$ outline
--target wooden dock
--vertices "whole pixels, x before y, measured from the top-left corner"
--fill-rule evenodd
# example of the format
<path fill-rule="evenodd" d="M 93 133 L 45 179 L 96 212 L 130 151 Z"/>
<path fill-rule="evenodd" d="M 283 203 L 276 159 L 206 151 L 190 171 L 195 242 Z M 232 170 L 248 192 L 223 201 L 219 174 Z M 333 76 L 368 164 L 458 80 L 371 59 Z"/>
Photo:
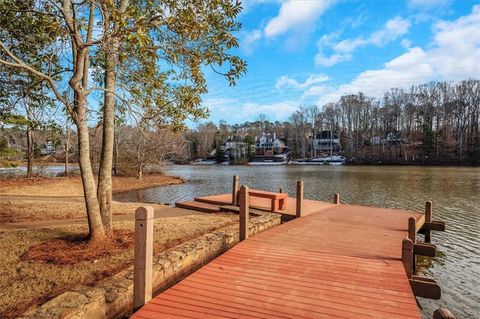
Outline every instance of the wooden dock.
<path fill-rule="evenodd" d="M 417 286 L 407 263 L 415 260 L 412 249 L 402 253 L 402 242 L 410 235 L 425 227 L 425 218 L 423 213 L 390 209 L 330 203 L 310 200 L 305 200 L 302 206 L 305 212 L 303 216 L 244 240 L 183 280 L 155 297 L 134 314 L 133 318 L 331 318 L 421 318 L 414 295 L 431 293 L 429 289 L 439 287 L 431 280 L 426 280 L 427 289 L 422 283 Z M 222 206 L 231 202 L 231 194 L 202 197 L 199 202 Z M 296 198 L 288 198 L 286 214 L 295 214 Z M 261 199 L 251 198 L 251 205 L 265 208 L 270 205 Z"/>

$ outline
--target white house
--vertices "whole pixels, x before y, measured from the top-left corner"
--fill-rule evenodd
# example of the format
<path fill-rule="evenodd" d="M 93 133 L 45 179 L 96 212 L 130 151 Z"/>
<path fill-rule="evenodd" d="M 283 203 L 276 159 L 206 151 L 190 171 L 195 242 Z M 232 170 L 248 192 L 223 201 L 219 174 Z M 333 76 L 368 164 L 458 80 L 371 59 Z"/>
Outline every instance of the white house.
<path fill-rule="evenodd" d="M 279 154 L 283 153 L 286 149 L 285 142 L 278 138 L 274 132 L 273 135 L 264 133 L 260 138 L 256 138 L 256 155 L 270 155 Z"/>
<path fill-rule="evenodd" d="M 55 151 L 55 147 L 52 142 L 48 142 L 44 144 L 42 148 L 40 148 L 40 154 L 42 155 L 46 155 L 53 154 Z"/>
<path fill-rule="evenodd" d="M 224 152 L 233 157 L 239 159 L 237 158 L 242 158 L 247 156 L 248 150 L 247 151 L 248 146 L 246 142 L 243 141 L 241 137 L 235 136 L 231 136 L 222 144 L 221 148 Z"/>

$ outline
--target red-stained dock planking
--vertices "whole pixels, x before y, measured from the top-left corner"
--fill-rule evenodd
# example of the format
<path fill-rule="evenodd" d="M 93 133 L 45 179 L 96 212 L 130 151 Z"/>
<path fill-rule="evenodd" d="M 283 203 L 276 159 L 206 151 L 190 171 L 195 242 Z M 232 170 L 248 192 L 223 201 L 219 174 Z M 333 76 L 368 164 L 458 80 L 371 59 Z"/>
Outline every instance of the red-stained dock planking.
<path fill-rule="evenodd" d="M 402 240 L 407 236 L 408 218 L 414 216 L 422 225 L 424 219 L 421 213 L 379 208 L 350 205 L 336 205 L 318 201 L 304 200 L 305 216 L 283 224 L 254 236 L 240 243 L 169 289 L 158 295 L 134 314 L 133 318 L 355 318 L 420 318 L 420 314 L 401 259 Z M 232 195 L 217 195 L 206 198 L 228 203 Z M 289 197 L 287 208 L 294 209 L 296 200 Z M 265 203 L 256 202 L 259 206 Z"/>

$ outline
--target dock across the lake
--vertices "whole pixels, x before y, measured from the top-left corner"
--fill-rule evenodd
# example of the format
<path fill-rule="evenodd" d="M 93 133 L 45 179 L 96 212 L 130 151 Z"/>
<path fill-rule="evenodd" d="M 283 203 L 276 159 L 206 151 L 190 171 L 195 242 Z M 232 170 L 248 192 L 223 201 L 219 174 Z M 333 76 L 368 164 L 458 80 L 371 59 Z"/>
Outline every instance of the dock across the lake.
<path fill-rule="evenodd" d="M 156 296 L 134 314 L 133 318 L 322 318 L 327 317 L 350 318 L 420 318 L 420 314 L 414 295 L 439 299 L 440 289 L 433 280 L 414 276 L 415 254 L 430 255 L 436 251 L 434 245 L 417 243 L 415 234 L 420 231 L 442 230 L 442 223 L 431 221 L 431 204 L 427 204 L 427 213 L 333 203 L 311 200 L 303 200 L 303 189 L 301 198 L 287 198 L 286 209 L 278 212 L 287 215 L 296 215 L 297 201 L 301 201 L 302 216 L 249 238 L 247 233 L 246 239 L 170 288 Z M 243 188 L 239 193 L 227 194 L 197 198 L 193 203 L 186 203 L 183 207 L 198 205 L 206 211 L 215 211 L 239 201 L 240 210 L 251 207 L 268 210 L 269 202 L 266 198 L 248 198 L 248 188 Z"/>

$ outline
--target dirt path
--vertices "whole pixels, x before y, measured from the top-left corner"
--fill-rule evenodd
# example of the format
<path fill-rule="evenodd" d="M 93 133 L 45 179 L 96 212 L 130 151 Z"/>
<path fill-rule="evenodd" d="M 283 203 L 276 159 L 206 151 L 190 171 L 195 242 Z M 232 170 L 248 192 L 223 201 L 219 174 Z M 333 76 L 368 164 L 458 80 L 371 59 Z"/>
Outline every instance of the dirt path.
<path fill-rule="evenodd" d="M 86 213 L 81 180 L 78 176 L 69 178 L 7 179 L 0 179 L 0 230 L 30 229 L 61 226 L 86 223 Z M 162 186 L 183 183 L 181 178 L 162 175 L 148 175 L 143 180 L 127 177 L 113 177 L 113 193 L 150 187 Z M 134 209 L 146 203 L 121 202 L 113 201 L 112 208 L 115 221 L 134 220 Z M 191 215 L 193 213 L 158 204 L 147 204 L 154 207 L 157 217 L 163 217 Z"/>
<path fill-rule="evenodd" d="M 81 219 L 65 220 L 52 220 L 36 221 L 0 223 L 0 231 L 12 231 L 30 229 L 34 229 L 58 227 L 72 225 L 87 225 L 87 221 L 86 217 Z M 205 213 L 173 207 L 155 204 L 141 203 L 129 203 L 127 204 L 149 205 L 154 207 L 155 214 L 155 218 L 174 217 L 192 215 L 200 215 Z M 113 221 L 135 221 L 135 213 L 130 213 L 128 214 L 119 214 L 113 215 Z M 0 199 L 4 197 L 1 195 Z"/>
<path fill-rule="evenodd" d="M 85 197 L 81 196 L 50 196 L 32 195 L 34 196 L 28 195 L 0 195 L 0 201 L 26 201 L 24 200 L 32 201 L 36 201 L 59 202 L 83 202 Z"/>

